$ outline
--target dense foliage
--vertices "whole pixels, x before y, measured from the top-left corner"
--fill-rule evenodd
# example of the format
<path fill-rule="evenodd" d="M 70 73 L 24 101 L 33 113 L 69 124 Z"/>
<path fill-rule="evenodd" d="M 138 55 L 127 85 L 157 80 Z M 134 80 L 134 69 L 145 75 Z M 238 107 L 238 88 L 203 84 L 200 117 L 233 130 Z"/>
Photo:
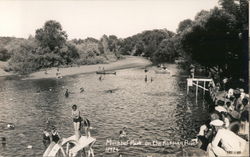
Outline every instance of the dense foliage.
<path fill-rule="evenodd" d="M 71 41 L 67 41 L 67 35 L 65 31 L 64 32 L 60 23 L 56 21 L 50 20 L 45 23 L 43 27 L 36 30 L 35 37 L 29 37 L 29 39 L 21 41 L 10 49 L 6 50 L 4 47 L 0 49 L 0 60 L 8 60 L 10 57 L 9 64 L 9 69 L 22 74 L 25 74 L 44 68 L 63 66 L 66 66 L 74 64 L 90 64 L 105 63 L 111 61 L 117 60 L 120 56 L 118 50 L 118 41 L 117 37 L 112 35 L 108 37 L 104 35 L 99 42 L 99 40 L 92 38 L 88 38 L 84 40 L 80 39 L 79 40 L 75 39 Z M 7 41 L 3 40 L 7 46 Z"/>
<path fill-rule="evenodd" d="M 173 54 L 175 55 L 174 49 L 168 49 L 168 51 L 164 51 L 167 49 L 161 49 L 165 46 L 167 46 L 165 40 L 171 39 L 171 41 L 172 41 L 174 37 L 174 33 L 165 29 L 161 29 L 163 30 L 159 30 L 145 31 L 141 33 L 135 35 L 131 37 L 126 38 L 122 41 L 121 48 L 121 52 L 124 54 L 136 55 L 141 56 L 148 57 L 154 62 L 164 62 L 173 61 Z"/>
<path fill-rule="evenodd" d="M 187 54 L 191 55 L 191 58 L 207 68 L 217 69 L 217 72 L 222 80 L 224 76 L 225 77 L 231 77 L 235 79 L 240 78 L 244 78 L 245 81 L 248 80 L 248 0 L 241 0 L 238 2 L 234 0 L 219 0 L 219 4 L 222 5 L 220 9 L 215 7 L 209 11 L 202 11 L 197 14 L 194 21 L 190 22 L 184 21 L 179 24 L 185 24 L 187 27 L 178 32 L 181 37 L 181 43 L 184 50 Z"/>
<path fill-rule="evenodd" d="M 176 34 L 166 29 L 147 30 L 127 38 L 121 39 L 114 35 L 103 35 L 99 40 L 90 37 L 86 39 L 79 39 L 67 40 L 67 33 L 62 28 L 59 22 L 51 20 L 46 22 L 43 27 L 36 30 L 35 37 L 29 37 L 29 39 L 5 38 L 0 38 L 0 60 L 5 61 L 9 59 L 10 68 L 15 71 L 22 73 L 28 73 L 43 68 L 76 64 L 91 64 L 106 63 L 110 61 L 114 61 L 121 58 L 121 54 L 126 55 L 145 56 L 155 63 L 168 62 L 173 62 L 176 58 L 180 57 L 197 62 L 208 69 L 216 69 L 221 76 L 234 77 L 243 77 L 246 81 L 248 77 L 248 61 L 248 0 L 218 0 L 220 8 L 215 7 L 209 11 L 202 10 L 196 14 L 194 20 L 186 19 L 180 22 Z"/>

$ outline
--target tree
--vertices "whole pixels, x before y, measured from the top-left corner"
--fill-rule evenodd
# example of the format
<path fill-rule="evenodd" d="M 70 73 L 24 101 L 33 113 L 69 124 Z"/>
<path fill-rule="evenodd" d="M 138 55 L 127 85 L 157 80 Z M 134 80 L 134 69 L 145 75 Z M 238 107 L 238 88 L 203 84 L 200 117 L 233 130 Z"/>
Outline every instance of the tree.
<path fill-rule="evenodd" d="M 159 48 L 153 55 L 153 62 L 156 63 L 169 62 L 173 62 L 176 56 L 176 54 L 175 43 L 174 38 L 169 38 L 171 39 L 165 39 L 160 43 Z"/>
<path fill-rule="evenodd" d="M 240 42 L 236 28 L 236 20 L 234 16 L 224 10 L 219 9 L 215 7 L 206 18 L 204 21 L 196 21 L 196 22 L 189 31 L 184 34 L 182 40 L 182 44 L 185 51 L 192 55 L 192 58 L 199 62 L 201 64 L 207 67 L 211 67 L 216 66 L 222 69 L 226 67 L 224 66 L 231 65 L 235 68 L 240 66 L 240 61 L 236 61 L 241 57 L 240 52 L 241 54 L 241 47 Z M 235 59 L 235 57 L 239 58 L 236 60 Z"/>
<path fill-rule="evenodd" d="M 191 27 L 192 23 L 193 23 L 192 20 L 188 19 L 181 21 L 179 24 L 177 31 L 177 33 L 183 32 L 184 30 L 190 27 Z"/>
<path fill-rule="evenodd" d="M 52 20 L 48 20 L 50 21 L 47 21 L 43 27 L 44 28 L 37 29 L 36 32 L 35 38 L 38 40 L 41 46 L 41 47 L 45 48 L 47 47 L 52 51 L 53 51 L 57 48 L 61 48 L 65 44 L 67 39 L 67 35 L 65 31 L 62 30 L 62 27 L 60 23 L 56 21 Z"/>

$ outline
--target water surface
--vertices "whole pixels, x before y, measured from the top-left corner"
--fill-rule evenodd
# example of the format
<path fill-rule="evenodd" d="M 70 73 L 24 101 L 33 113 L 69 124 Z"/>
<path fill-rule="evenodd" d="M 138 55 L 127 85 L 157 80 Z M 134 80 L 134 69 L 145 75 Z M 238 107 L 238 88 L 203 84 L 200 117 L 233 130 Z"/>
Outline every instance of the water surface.
<path fill-rule="evenodd" d="M 1 126 L 5 122 L 12 122 L 16 126 L 15 130 L 6 130 L 0 127 L 0 137 L 7 137 L 7 143 L 6 148 L 0 147 L 0 155 L 5 156 L 42 156 L 45 149 L 42 142 L 42 131 L 45 125 L 45 121 L 48 119 L 55 124 L 62 137 L 70 137 L 73 133 L 73 126 L 71 116 L 71 108 L 72 104 L 77 104 L 81 110 L 82 117 L 87 117 L 91 122 L 93 129 L 92 134 L 97 140 L 94 146 L 96 156 L 118 156 L 118 153 L 109 153 L 105 152 L 107 139 L 112 139 L 117 140 L 121 129 L 126 126 L 129 139 L 143 142 L 156 140 L 181 141 L 188 140 L 194 137 L 197 132 L 198 127 L 207 119 L 207 107 L 203 104 L 194 104 L 191 99 L 186 99 L 185 80 L 181 78 L 175 77 L 165 74 L 155 74 L 153 70 L 149 68 L 149 72 L 145 73 L 143 69 L 137 68 L 118 70 L 116 75 L 107 75 L 103 76 L 103 80 L 99 82 L 99 75 L 93 74 L 85 74 L 67 77 L 59 79 L 19 80 L 6 80 L 0 77 L 0 116 Z M 152 154 L 162 156 L 165 154 L 172 154 L 180 150 L 180 147 L 159 147 L 140 145 L 142 146 L 127 146 L 119 147 L 119 153 L 125 156 L 145 156 Z M 179 71 L 175 65 L 169 65 L 168 68 L 176 75 Z M 67 87 L 72 94 L 66 99 L 64 93 Z M 86 92 L 79 93 L 82 86 Z M 32 149 L 27 148 L 28 145 L 33 145 Z M 147 82 L 145 82 L 145 75 L 147 75 Z"/>

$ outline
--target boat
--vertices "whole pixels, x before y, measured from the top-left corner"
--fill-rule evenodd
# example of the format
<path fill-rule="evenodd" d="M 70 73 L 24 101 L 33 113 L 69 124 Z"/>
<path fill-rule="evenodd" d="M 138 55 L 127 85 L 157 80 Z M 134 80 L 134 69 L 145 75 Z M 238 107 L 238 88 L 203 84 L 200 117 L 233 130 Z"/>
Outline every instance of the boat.
<path fill-rule="evenodd" d="M 77 142 L 75 134 L 74 136 L 72 136 L 68 138 L 64 138 L 58 143 L 56 143 L 52 142 L 48 147 L 45 152 L 44 151 L 43 157 L 55 157 L 59 155 L 63 156 L 67 156 L 74 157 L 79 153 L 85 148 L 89 148 L 86 150 L 91 151 L 87 153 L 91 153 L 93 157 L 94 153 L 92 147 L 94 144 L 96 140 L 95 138 L 91 137 L 81 136 L 81 137 Z"/>
<path fill-rule="evenodd" d="M 101 74 L 105 75 L 110 74 L 116 75 L 116 72 L 112 71 L 96 71 L 96 74 Z"/>
<path fill-rule="evenodd" d="M 167 69 L 158 69 L 154 71 L 156 72 L 154 73 L 159 74 L 170 74 L 170 71 Z"/>

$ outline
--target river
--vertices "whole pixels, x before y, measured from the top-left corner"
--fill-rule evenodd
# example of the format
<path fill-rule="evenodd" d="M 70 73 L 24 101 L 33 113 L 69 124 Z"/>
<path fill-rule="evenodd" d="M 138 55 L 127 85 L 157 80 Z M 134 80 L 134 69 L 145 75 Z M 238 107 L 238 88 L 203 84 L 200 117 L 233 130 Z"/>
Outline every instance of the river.
<path fill-rule="evenodd" d="M 119 153 L 123 156 L 147 156 L 151 154 L 162 156 L 169 154 L 173 154 L 180 150 L 180 146 L 172 145 L 167 146 L 145 145 L 145 143 L 153 143 L 153 141 L 164 141 L 181 142 L 194 138 L 198 128 L 207 118 L 207 105 L 200 101 L 198 104 L 193 103 L 194 99 L 187 98 L 186 91 L 186 83 L 184 78 L 172 77 L 167 74 L 155 74 L 151 67 L 146 74 L 142 68 L 135 68 L 118 70 L 116 75 L 105 75 L 100 82 L 98 74 L 86 74 L 70 76 L 59 79 L 40 79 L 32 80 L 10 79 L 0 78 L 0 120 L 3 126 L 7 121 L 15 124 L 15 130 L 7 130 L 0 126 L 0 137 L 6 137 L 7 142 L 6 147 L 0 147 L 0 156 L 42 156 L 45 149 L 42 142 L 42 132 L 47 118 L 57 127 L 58 131 L 62 137 L 70 137 L 73 133 L 73 126 L 71 116 L 71 108 L 72 104 L 77 104 L 81 112 L 82 117 L 87 117 L 90 121 L 93 128 L 91 133 L 97 140 L 93 148 L 96 156 L 118 156 Z M 106 150 L 111 149 L 107 142 L 109 140 L 117 141 L 119 132 L 123 127 L 127 127 L 127 137 L 130 141 L 134 140 L 143 144 L 135 145 L 118 146 L 119 152 L 109 152 Z M 180 70 L 173 64 L 169 64 L 168 67 L 174 74 L 178 74 Z M 64 94 L 67 87 L 71 93 L 67 99 Z M 80 87 L 82 87 L 86 90 L 80 94 Z M 145 82 L 145 75 L 149 79 Z M 31 149 L 26 148 L 31 145 Z"/>

